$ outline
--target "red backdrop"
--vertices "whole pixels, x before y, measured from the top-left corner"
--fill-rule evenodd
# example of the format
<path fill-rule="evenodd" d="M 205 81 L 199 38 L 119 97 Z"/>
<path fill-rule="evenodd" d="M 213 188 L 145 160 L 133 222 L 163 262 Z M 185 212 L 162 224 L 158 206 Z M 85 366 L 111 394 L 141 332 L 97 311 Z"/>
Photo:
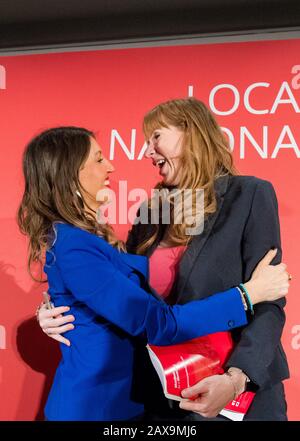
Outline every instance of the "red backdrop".
<path fill-rule="evenodd" d="M 0 58 L 0 144 L 1 148 L 0 267 L 0 420 L 30 420 L 42 417 L 42 410 L 59 354 L 57 345 L 40 332 L 33 316 L 36 306 L 40 301 L 42 288 L 33 283 L 26 272 L 26 242 L 17 229 L 15 215 L 22 192 L 21 157 L 26 142 L 40 130 L 56 125 L 79 125 L 95 130 L 106 154 L 113 160 L 116 170 L 111 179 L 113 186 L 120 180 L 128 179 L 128 188 L 139 187 L 148 189 L 159 179 L 152 165 L 140 157 L 144 142 L 141 127 L 143 114 L 154 105 L 165 100 L 192 94 L 209 105 L 230 139 L 234 152 L 235 162 L 241 173 L 254 175 L 271 181 L 276 189 L 279 201 L 284 259 L 289 265 L 289 271 L 294 275 L 286 309 L 287 319 L 283 339 L 291 370 L 291 379 L 285 382 L 289 419 L 300 419 L 299 397 L 300 393 L 300 320 L 299 316 L 300 302 L 296 295 L 300 288 L 297 274 L 298 230 L 300 222 L 299 185 L 299 140 L 300 40 L 256 42 L 157 48 L 148 48 L 4 57 Z M 124 239 L 128 225 L 118 225 L 116 230 Z"/>

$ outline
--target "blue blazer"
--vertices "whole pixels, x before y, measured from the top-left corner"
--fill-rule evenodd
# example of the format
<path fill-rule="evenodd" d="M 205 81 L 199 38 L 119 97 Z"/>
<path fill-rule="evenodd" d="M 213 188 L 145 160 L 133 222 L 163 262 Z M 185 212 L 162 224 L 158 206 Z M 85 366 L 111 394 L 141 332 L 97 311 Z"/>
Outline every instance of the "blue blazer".
<path fill-rule="evenodd" d="M 120 252 L 101 238 L 78 228 L 64 223 L 55 223 L 56 238 L 52 246 L 46 253 L 46 261 L 44 269 L 48 277 L 49 291 L 55 306 L 68 305 L 76 318 L 74 330 L 68 334 L 72 346 L 61 345 L 62 358 L 57 370 L 45 409 L 45 416 L 49 420 L 124 420 L 133 418 L 143 413 L 144 407 L 134 396 L 133 379 L 134 364 L 137 347 L 148 342 L 158 345 L 169 345 L 214 332 L 230 330 L 247 322 L 246 316 L 238 290 L 235 288 L 200 301 L 193 301 L 185 305 L 170 306 L 160 300 L 151 292 L 147 285 L 148 271 L 148 258 Z"/>

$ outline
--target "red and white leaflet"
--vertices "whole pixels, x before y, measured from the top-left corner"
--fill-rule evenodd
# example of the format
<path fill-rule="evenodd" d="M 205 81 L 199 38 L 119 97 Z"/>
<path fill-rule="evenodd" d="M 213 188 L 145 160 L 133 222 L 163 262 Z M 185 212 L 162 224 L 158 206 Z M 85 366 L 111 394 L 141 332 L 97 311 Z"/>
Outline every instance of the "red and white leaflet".
<path fill-rule="evenodd" d="M 214 375 L 222 374 L 224 371 L 222 367 L 226 361 L 233 347 L 231 336 L 229 332 L 221 332 L 200 337 L 178 344 L 167 346 L 157 346 L 149 344 L 147 347 L 152 363 L 158 374 L 166 397 L 178 401 L 182 400 L 181 391 L 186 388 L 193 386 L 204 378 Z M 242 421 L 252 402 L 255 394 L 247 391 L 240 395 L 223 409 L 220 414 L 232 420 L 238 421 Z"/>
<path fill-rule="evenodd" d="M 212 347 L 209 338 L 205 337 L 201 337 L 183 343 L 170 346 L 159 346 L 149 345 L 147 346 L 151 360 L 158 374 L 164 389 L 165 396 L 174 400 L 182 400 L 181 391 L 186 388 L 191 386 L 208 376 L 219 374 L 223 372 L 219 355 Z"/>
<path fill-rule="evenodd" d="M 222 415 L 234 421 L 242 421 L 244 418 L 254 398 L 255 394 L 255 393 L 250 391 L 246 391 L 238 396 L 236 399 L 231 401 L 220 413 L 220 415 Z"/>

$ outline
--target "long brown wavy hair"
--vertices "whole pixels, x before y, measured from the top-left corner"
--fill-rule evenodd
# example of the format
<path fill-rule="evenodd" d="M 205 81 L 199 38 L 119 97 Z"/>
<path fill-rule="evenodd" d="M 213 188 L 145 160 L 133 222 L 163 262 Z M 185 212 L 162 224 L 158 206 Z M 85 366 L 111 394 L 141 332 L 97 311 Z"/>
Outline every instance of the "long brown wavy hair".
<path fill-rule="evenodd" d="M 45 251 L 50 246 L 53 239 L 53 222 L 64 222 L 101 236 L 112 245 L 120 249 L 124 249 L 123 243 L 117 239 L 110 225 L 100 225 L 93 214 L 95 211 L 89 207 L 83 195 L 83 189 L 80 184 L 79 177 L 79 170 L 89 155 L 91 143 L 91 138 L 95 138 L 94 133 L 84 128 L 74 127 L 58 127 L 44 131 L 30 141 L 25 150 L 23 157 L 23 172 L 25 180 L 25 188 L 21 203 L 18 210 L 17 219 L 19 227 L 22 233 L 29 237 L 28 269 L 32 277 L 36 280 L 32 272 L 32 264 L 36 262 L 43 264 Z"/>
<path fill-rule="evenodd" d="M 204 218 L 216 211 L 217 207 L 217 200 L 214 185 L 217 178 L 224 175 L 233 175 L 238 174 L 233 164 L 233 158 L 227 141 L 221 129 L 212 114 L 204 103 L 194 98 L 168 100 L 156 106 L 145 115 L 143 123 L 143 129 L 146 140 L 150 139 L 154 131 L 162 127 L 174 126 L 183 132 L 182 145 L 182 153 L 180 159 L 179 183 L 176 187 L 180 190 L 191 189 L 193 197 L 193 210 L 196 210 L 195 201 L 195 189 L 204 189 Z M 185 245 L 193 238 L 186 234 L 187 221 L 178 224 L 174 223 L 174 213 L 171 212 L 171 222 L 167 229 L 167 233 L 165 239 L 170 246 Z M 154 233 L 137 247 L 137 252 L 142 255 L 155 241 L 160 230 L 157 225 Z M 158 183 L 155 188 L 162 189 L 166 186 L 162 183 Z M 149 200 L 149 209 L 153 201 Z"/>

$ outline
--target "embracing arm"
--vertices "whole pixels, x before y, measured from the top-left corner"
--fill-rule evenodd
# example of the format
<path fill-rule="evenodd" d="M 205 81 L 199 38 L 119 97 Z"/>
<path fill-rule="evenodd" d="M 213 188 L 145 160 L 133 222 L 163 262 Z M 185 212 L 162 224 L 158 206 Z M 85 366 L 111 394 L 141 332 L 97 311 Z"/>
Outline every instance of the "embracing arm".
<path fill-rule="evenodd" d="M 83 302 L 98 314 L 130 334 L 134 336 L 145 334 L 148 341 L 154 344 L 166 345 L 194 338 L 203 335 L 224 330 L 229 330 L 237 326 L 245 325 L 247 321 L 244 309 L 240 295 L 235 288 L 202 300 L 191 302 L 185 305 L 176 305 L 172 307 L 153 297 L 128 278 L 114 266 L 107 255 L 101 251 L 101 240 L 86 232 L 75 230 L 70 233 L 71 237 L 65 237 L 56 247 L 56 263 L 66 287 L 78 300 Z M 214 317 L 213 321 L 207 319 L 212 313 Z"/>

